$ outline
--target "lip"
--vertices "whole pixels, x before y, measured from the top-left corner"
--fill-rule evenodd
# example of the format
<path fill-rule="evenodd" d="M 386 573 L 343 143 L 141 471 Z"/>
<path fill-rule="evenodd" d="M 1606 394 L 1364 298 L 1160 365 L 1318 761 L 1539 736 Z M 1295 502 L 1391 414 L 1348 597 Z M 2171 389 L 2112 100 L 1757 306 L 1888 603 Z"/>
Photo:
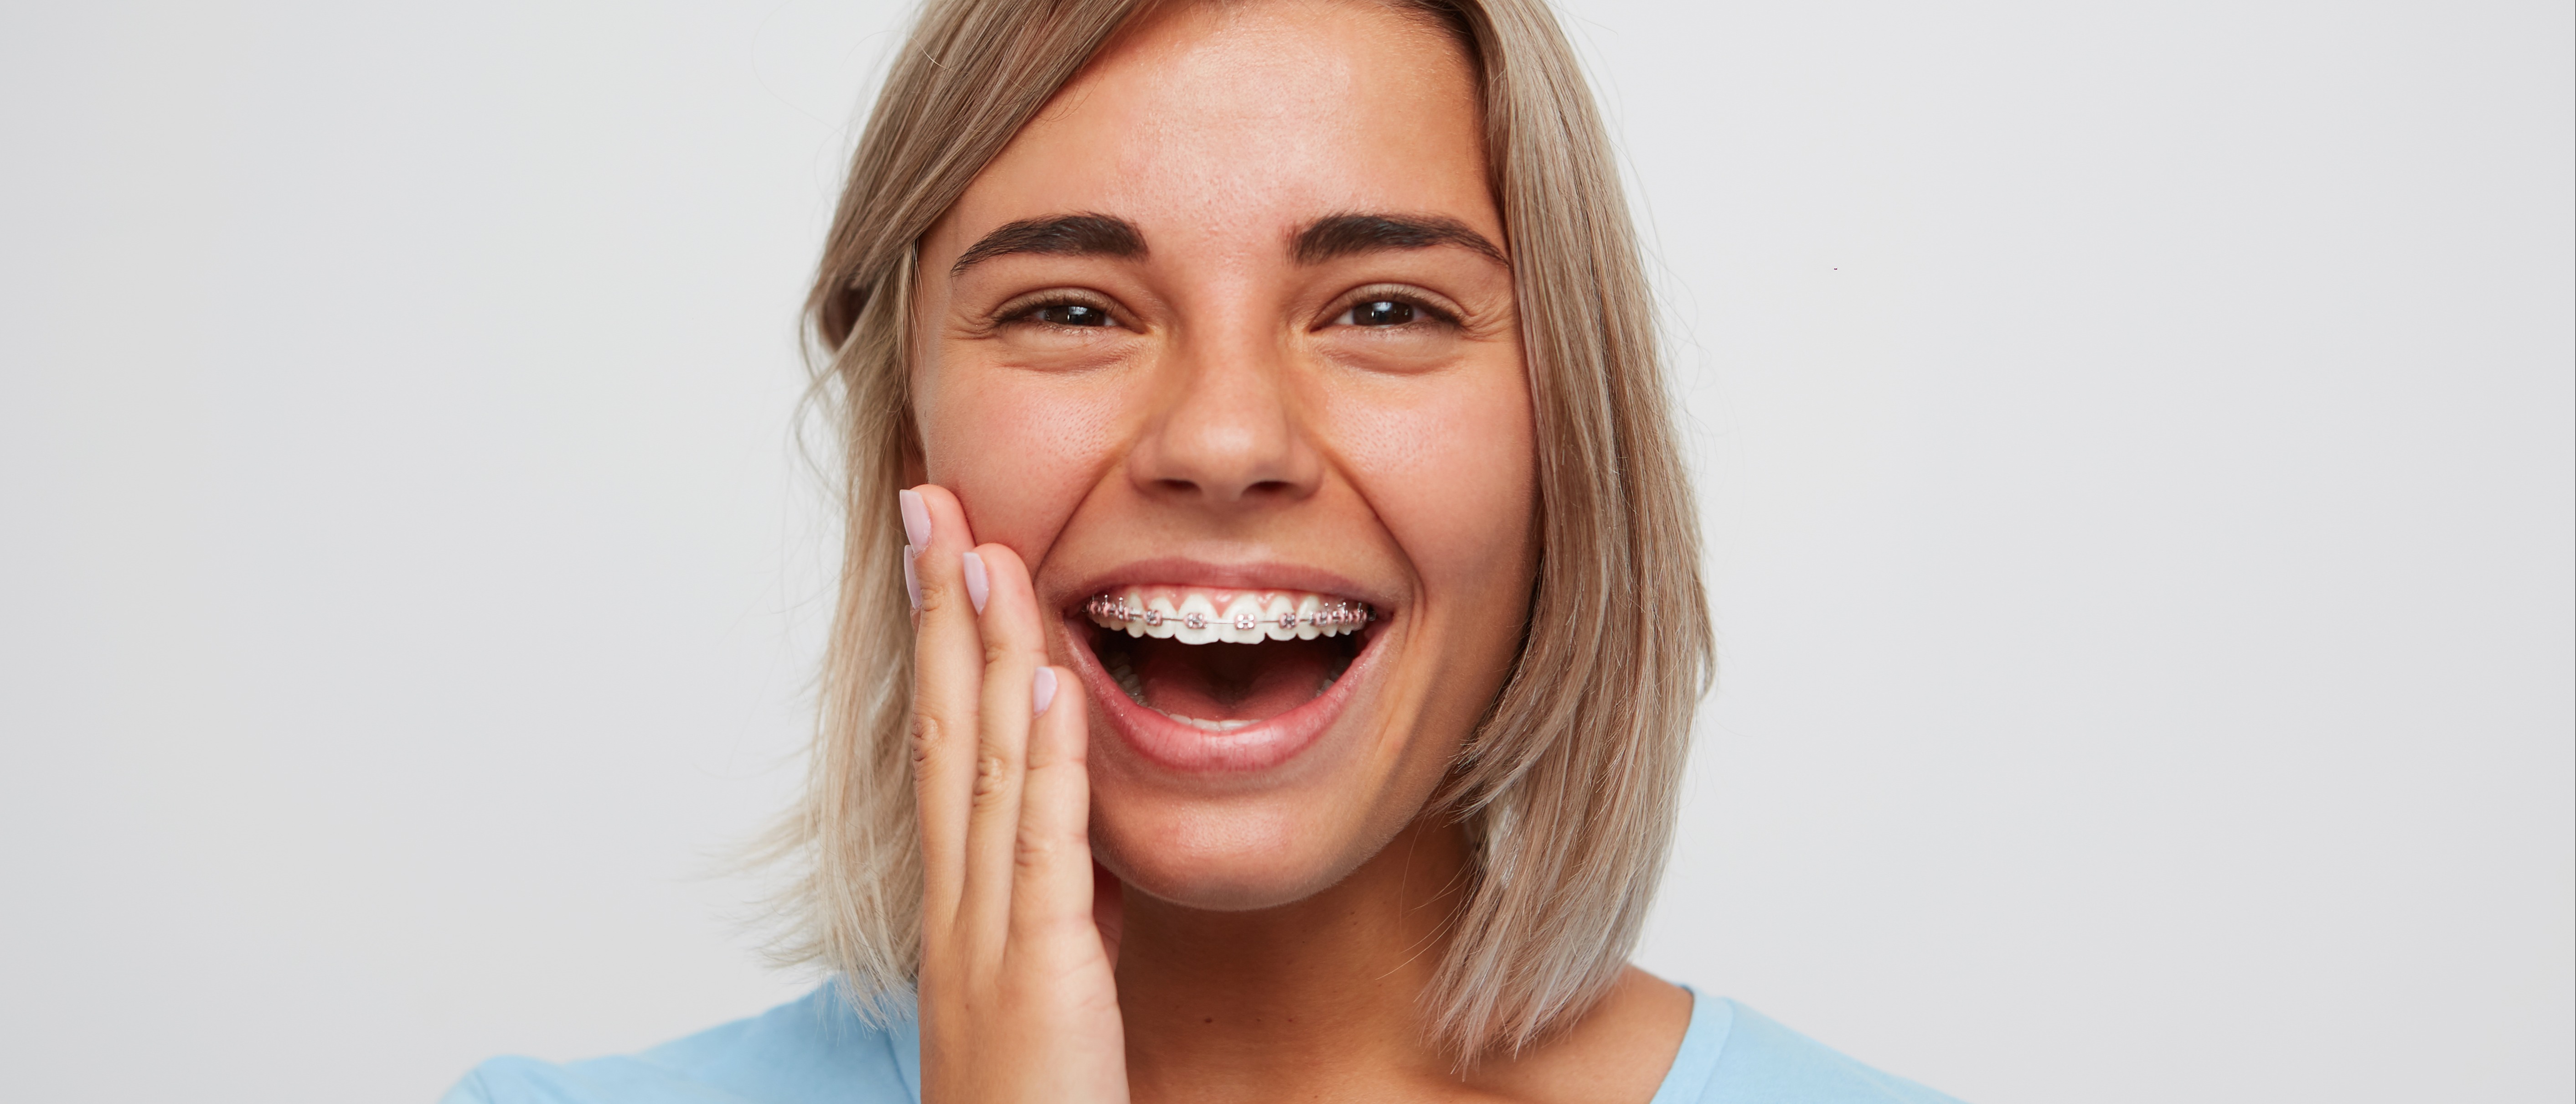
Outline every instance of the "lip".
<path fill-rule="evenodd" d="M 1384 621 L 1373 623 L 1363 631 L 1359 653 L 1325 692 L 1287 712 L 1229 732 L 1213 733 L 1181 723 L 1132 700 L 1106 671 L 1091 647 L 1089 635 L 1095 628 L 1078 608 L 1064 613 L 1063 624 L 1076 671 L 1124 743 L 1149 762 L 1172 772 L 1199 775 L 1244 775 L 1281 766 L 1316 744 L 1340 717 L 1375 670 Z M 1129 585 L 1165 585 L 1257 590 L 1300 590 L 1365 601 L 1382 616 L 1389 616 L 1389 605 L 1347 579 L 1321 570 L 1280 565 L 1217 565 L 1194 561 L 1164 560 L 1130 564 L 1086 582 L 1080 593 L 1087 596 Z"/>

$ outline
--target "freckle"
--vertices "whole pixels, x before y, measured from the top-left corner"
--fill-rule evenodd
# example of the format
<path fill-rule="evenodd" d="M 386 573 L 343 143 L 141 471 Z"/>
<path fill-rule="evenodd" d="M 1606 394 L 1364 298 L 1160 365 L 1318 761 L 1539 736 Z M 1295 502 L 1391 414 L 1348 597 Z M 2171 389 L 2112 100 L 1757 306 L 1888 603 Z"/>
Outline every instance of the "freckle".
<path fill-rule="evenodd" d="M 1213 1023 L 1213 1018 L 1211 1017 L 1203 1020 L 1204 1023 L 1211 1024 Z"/>

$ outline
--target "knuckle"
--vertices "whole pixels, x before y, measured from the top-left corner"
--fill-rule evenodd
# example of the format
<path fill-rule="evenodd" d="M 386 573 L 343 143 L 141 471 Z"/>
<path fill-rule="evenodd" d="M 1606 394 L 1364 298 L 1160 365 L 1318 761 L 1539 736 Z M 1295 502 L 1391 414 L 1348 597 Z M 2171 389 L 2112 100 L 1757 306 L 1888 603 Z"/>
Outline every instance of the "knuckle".
<path fill-rule="evenodd" d="M 1087 769 L 1088 742 L 1076 739 L 1060 739 L 1051 741 L 1048 749 L 1050 770 L 1067 771 L 1081 773 Z"/>
<path fill-rule="evenodd" d="M 1042 868 L 1048 866 L 1061 850 L 1055 842 L 1029 833 L 1022 833 L 1017 840 L 1014 855 L 1016 865 L 1025 869 Z"/>
<path fill-rule="evenodd" d="M 925 615 L 943 609 L 954 600 L 957 588 L 946 581 L 925 570 L 916 572 L 920 601 L 918 612 Z"/>
<path fill-rule="evenodd" d="M 1009 772 L 1009 764 L 999 755 L 988 752 L 977 757 L 973 794 L 978 802 L 987 804 L 1000 800 L 1005 790 Z"/>
<path fill-rule="evenodd" d="M 909 735 L 909 746 L 912 760 L 916 769 L 923 767 L 935 757 L 944 729 L 938 718 L 931 713 L 918 711 L 912 717 Z"/>
<path fill-rule="evenodd" d="M 983 661 L 989 667 L 1001 663 L 1019 651 L 1018 647 L 1010 641 L 996 637 L 989 637 L 983 641 Z"/>
<path fill-rule="evenodd" d="M 1031 831 L 1023 831 L 1017 836 L 1013 862 L 1021 869 L 1032 870 L 1050 867 L 1067 856 L 1087 852 L 1087 842 L 1068 834 Z"/>

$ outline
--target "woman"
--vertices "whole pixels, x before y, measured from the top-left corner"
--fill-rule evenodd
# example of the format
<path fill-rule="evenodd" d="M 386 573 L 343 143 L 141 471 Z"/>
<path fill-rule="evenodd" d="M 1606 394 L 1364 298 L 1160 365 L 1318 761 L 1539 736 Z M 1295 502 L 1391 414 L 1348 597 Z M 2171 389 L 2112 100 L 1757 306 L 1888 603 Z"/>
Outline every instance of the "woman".
<path fill-rule="evenodd" d="M 1684 475 L 1669 434 L 1642 279 L 1601 127 L 1566 43 L 1537 0 L 1259 0 L 1212 2 L 933 0 L 867 126 L 810 306 L 848 438 L 849 540 L 812 792 L 780 843 L 806 870 L 790 905 L 806 958 L 843 979 L 799 1003 L 633 1057 L 556 1066 L 500 1059 L 471 1074 L 452 1100 L 1054 1101 L 1271 1099 L 1604 1101 L 1937 1100 L 1721 1000 L 1699 996 L 1626 965 L 1666 850 L 1691 706 L 1704 687 L 1709 638 Z"/>

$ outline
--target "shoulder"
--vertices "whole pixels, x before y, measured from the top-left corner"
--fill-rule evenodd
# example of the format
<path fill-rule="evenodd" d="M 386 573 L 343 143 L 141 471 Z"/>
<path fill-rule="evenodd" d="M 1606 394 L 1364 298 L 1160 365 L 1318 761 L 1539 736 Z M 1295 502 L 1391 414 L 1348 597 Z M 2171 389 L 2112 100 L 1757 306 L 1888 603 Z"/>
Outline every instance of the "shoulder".
<path fill-rule="evenodd" d="M 1960 1104 L 1954 1098 L 1864 1065 L 1733 1000 L 1700 994 L 1696 999 L 1688 1034 L 1662 1089 L 1652 1104 L 1738 1104 L 1758 1101 L 1767 1104 Z"/>
<path fill-rule="evenodd" d="M 513 1056 L 492 1059 L 473 1069 L 441 1099 L 443 1104 L 819 1104 L 910 1104 L 918 1099 L 918 1037 L 909 1000 L 892 1004 L 883 1024 L 871 1024 L 854 1009 L 836 985 L 827 984 L 800 1000 L 635 1054 L 562 1063 Z"/>

